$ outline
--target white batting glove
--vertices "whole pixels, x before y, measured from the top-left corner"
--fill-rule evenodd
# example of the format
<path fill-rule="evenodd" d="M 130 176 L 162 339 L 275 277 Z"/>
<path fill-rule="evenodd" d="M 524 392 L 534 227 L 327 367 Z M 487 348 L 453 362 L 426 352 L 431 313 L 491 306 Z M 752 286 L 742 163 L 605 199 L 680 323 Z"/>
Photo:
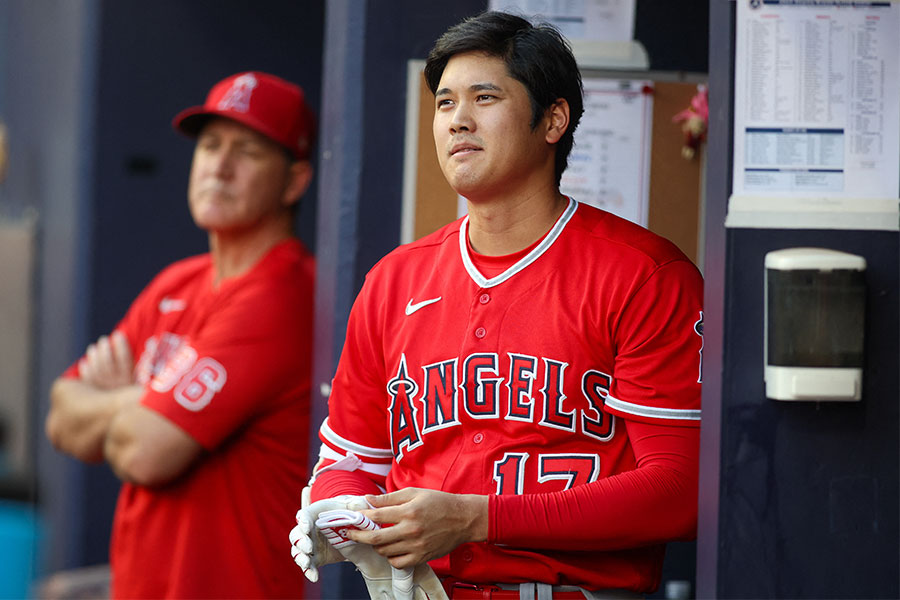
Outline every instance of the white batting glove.
<path fill-rule="evenodd" d="M 346 532 L 351 529 L 374 530 L 380 527 L 360 513 L 353 510 L 336 509 L 320 512 L 316 525 L 326 538 L 346 559 L 355 564 L 363 577 L 372 600 L 447 600 L 447 596 L 437 577 L 426 563 L 415 568 L 397 569 L 391 566 L 387 559 L 376 552 L 372 546 L 355 542 L 349 539 Z"/>
<path fill-rule="evenodd" d="M 324 565 L 342 561 L 346 558 L 329 543 L 315 524 L 320 514 L 325 511 L 342 509 L 347 510 L 361 510 L 371 508 L 363 496 L 340 496 L 310 503 L 310 487 L 305 487 L 302 494 L 301 507 L 296 514 L 297 525 L 290 531 L 291 553 L 296 564 L 301 567 L 307 579 L 314 583 L 319 579 L 318 568 Z"/>

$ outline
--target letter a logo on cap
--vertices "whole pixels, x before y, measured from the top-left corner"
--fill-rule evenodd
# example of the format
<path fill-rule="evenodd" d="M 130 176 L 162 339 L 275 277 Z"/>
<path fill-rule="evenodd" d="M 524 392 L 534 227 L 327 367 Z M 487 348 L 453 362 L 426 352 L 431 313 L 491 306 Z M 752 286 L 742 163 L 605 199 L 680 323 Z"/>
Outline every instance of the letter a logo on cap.
<path fill-rule="evenodd" d="M 253 74 L 245 74 L 235 79 L 231 88 L 220 101 L 217 107 L 218 110 L 231 110 L 244 113 L 249 110 L 250 99 L 254 88 L 257 86 L 257 81 Z"/>

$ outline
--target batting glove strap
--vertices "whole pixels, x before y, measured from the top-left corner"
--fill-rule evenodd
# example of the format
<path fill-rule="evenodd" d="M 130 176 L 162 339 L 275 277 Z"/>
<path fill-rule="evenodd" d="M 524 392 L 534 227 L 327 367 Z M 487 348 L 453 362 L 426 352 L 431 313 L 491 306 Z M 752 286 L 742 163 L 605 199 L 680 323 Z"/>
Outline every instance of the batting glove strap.
<path fill-rule="evenodd" d="M 315 522 L 316 526 L 333 547 L 339 549 L 357 543 L 349 539 L 347 532 L 351 530 L 374 530 L 380 527 L 360 512 L 342 509 L 323 511 Z"/>

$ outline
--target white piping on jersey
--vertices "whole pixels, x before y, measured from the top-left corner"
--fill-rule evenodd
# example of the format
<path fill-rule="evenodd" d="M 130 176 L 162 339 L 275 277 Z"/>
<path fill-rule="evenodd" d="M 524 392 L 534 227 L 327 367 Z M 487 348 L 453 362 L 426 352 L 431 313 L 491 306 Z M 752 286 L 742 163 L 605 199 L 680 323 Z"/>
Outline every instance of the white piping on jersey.
<path fill-rule="evenodd" d="M 328 418 L 326 418 L 320 428 L 320 433 L 323 437 L 334 445 L 358 455 L 366 456 L 374 458 L 388 459 L 394 456 L 392 449 L 373 448 L 361 445 L 345 439 L 340 436 L 333 431 L 328 424 Z"/>
<path fill-rule="evenodd" d="M 574 214 L 578 204 L 574 199 L 569 198 L 569 204 L 548 234 L 534 249 L 504 272 L 491 279 L 486 279 L 477 269 L 472 261 L 468 251 L 466 235 L 469 219 L 468 214 L 460 225 L 459 236 L 459 245 L 463 263 L 469 275 L 480 288 L 490 288 L 502 283 L 521 271 L 539 258 L 554 242 L 558 238 L 565 226 Z"/>
<path fill-rule="evenodd" d="M 391 468 L 391 464 L 378 464 L 363 461 L 353 454 L 342 455 L 325 444 L 321 444 L 319 452 L 319 457 L 323 459 L 336 461 L 335 463 L 315 470 L 314 476 L 316 477 L 320 474 L 327 471 L 334 470 L 353 471 L 357 470 L 383 477 L 387 476 Z"/>
<path fill-rule="evenodd" d="M 351 472 L 362 468 L 364 463 L 361 459 L 349 451 L 343 456 L 325 443 L 320 445 L 319 458 L 333 461 L 330 465 L 316 469 L 316 473 L 326 472 L 332 470 L 338 470 Z"/>
<path fill-rule="evenodd" d="M 659 418 L 683 420 L 701 420 L 701 410 L 697 409 L 674 409 L 644 406 L 620 400 L 608 395 L 606 396 L 605 401 L 606 406 L 620 411 L 638 416 L 654 418 Z"/>

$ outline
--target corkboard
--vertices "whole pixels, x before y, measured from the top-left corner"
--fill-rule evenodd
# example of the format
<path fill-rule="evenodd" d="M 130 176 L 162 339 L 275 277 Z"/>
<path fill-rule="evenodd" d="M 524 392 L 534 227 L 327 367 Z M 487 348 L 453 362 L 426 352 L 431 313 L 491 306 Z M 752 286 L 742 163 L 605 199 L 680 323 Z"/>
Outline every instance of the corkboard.
<path fill-rule="evenodd" d="M 699 158 L 688 160 L 681 156 L 683 137 L 680 125 L 672 122 L 672 117 L 688 106 L 697 89 L 694 83 L 672 82 L 654 82 L 648 221 L 648 228 L 674 242 L 690 258 L 698 264 L 700 245 L 698 237 L 701 211 L 701 164 Z M 435 100 L 421 77 L 419 83 L 418 136 L 415 181 L 415 205 L 413 239 L 417 239 L 434 231 L 457 218 L 457 195 L 446 182 L 437 161 L 432 134 L 432 122 Z"/>
<path fill-rule="evenodd" d="M 689 106 L 691 98 L 697 91 L 697 84 L 676 82 L 656 82 L 654 86 L 649 196 L 648 229 L 672 241 L 695 263 L 699 265 L 699 234 L 701 211 L 701 162 L 699 156 L 689 160 L 682 157 L 681 152 L 684 138 L 680 124 L 672 122 L 673 116 Z"/>
<path fill-rule="evenodd" d="M 426 85 L 424 77 L 419 77 L 418 145 L 416 179 L 416 196 L 413 235 L 413 239 L 418 239 L 436 230 L 457 218 L 457 195 L 444 178 L 437 159 L 432 131 L 432 123 L 434 112 L 434 97 Z"/>

